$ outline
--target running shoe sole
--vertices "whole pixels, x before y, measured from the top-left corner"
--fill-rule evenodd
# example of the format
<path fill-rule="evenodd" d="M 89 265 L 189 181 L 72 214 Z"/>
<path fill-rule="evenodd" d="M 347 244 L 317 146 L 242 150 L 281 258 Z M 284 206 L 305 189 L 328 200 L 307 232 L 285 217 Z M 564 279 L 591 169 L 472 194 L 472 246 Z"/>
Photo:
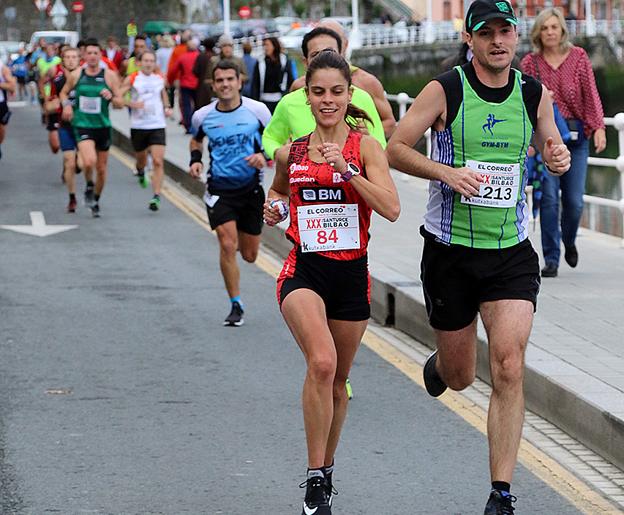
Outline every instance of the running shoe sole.
<path fill-rule="evenodd" d="M 429 394 L 433 397 L 438 397 L 446 391 L 447 386 L 439 376 L 435 368 L 435 366 L 437 359 L 437 350 L 430 355 L 425 364 L 423 370 L 423 376 L 426 389 Z"/>
<path fill-rule="evenodd" d="M 240 321 L 234 322 L 223 321 L 223 326 L 230 327 L 239 327 L 243 325 L 244 325 L 244 321 L 242 318 Z"/>

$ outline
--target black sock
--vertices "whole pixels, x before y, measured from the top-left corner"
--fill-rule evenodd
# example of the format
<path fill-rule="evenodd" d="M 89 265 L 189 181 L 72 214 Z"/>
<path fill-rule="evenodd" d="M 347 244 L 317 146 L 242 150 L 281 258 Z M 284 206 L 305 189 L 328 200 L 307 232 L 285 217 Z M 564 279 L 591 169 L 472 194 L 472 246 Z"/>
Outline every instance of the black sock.
<path fill-rule="evenodd" d="M 137 172 L 139 176 L 144 176 L 145 172 L 143 168 L 141 169 L 140 170 L 137 166 Z"/>
<path fill-rule="evenodd" d="M 153 198 L 158 199 L 160 199 L 160 195 L 159 194 L 155 194 L 154 193 Z"/>
<path fill-rule="evenodd" d="M 93 189 L 94 187 L 94 183 L 91 181 L 87 181 L 87 183 L 86 188 L 89 189 Z"/>
<path fill-rule="evenodd" d="M 492 484 L 492 488 L 499 491 L 509 493 L 510 491 L 510 487 L 511 487 L 510 483 L 499 481 L 493 481 Z"/>
<path fill-rule="evenodd" d="M 95 194 L 94 197 L 94 199 L 96 203 L 99 202 L 100 196 L 101 195 Z"/>
<path fill-rule="evenodd" d="M 69 196 L 70 200 L 74 200 L 76 199 L 76 195 L 74 193 L 70 193 Z"/>

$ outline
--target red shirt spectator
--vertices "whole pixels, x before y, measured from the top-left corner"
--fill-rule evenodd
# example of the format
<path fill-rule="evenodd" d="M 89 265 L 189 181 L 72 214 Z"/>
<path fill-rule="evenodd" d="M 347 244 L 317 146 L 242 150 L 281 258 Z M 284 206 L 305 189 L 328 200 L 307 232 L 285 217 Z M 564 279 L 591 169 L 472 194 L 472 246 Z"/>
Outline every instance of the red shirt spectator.
<path fill-rule="evenodd" d="M 179 80 L 181 89 L 182 88 L 196 89 L 198 85 L 198 78 L 193 72 L 193 68 L 199 53 L 198 49 L 189 50 L 178 58 L 174 65 L 167 74 L 167 80 L 169 84 L 173 84 L 175 80 Z"/>
<path fill-rule="evenodd" d="M 601 101 L 597 89 L 590 59 L 583 48 L 572 46 L 569 54 L 560 66 L 556 70 L 545 60 L 541 53 L 530 53 L 522 59 L 521 66 L 524 72 L 536 78 L 554 93 L 554 98 L 563 117 L 567 119 L 578 119 L 583 121 L 585 135 L 589 138 L 596 129 L 604 128 L 604 115 Z"/>

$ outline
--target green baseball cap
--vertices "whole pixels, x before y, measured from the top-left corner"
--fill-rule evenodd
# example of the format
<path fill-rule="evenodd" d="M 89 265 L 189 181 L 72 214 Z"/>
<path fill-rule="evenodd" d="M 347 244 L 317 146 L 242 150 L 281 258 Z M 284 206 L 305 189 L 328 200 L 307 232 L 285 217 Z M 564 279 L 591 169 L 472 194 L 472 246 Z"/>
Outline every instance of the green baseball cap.
<path fill-rule="evenodd" d="M 465 25 L 465 31 L 470 32 L 480 29 L 486 22 L 492 19 L 502 19 L 516 26 L 518 22 L 510 2 L 503 0 L 475 0 L 470 6 L 466 16 Z"/>

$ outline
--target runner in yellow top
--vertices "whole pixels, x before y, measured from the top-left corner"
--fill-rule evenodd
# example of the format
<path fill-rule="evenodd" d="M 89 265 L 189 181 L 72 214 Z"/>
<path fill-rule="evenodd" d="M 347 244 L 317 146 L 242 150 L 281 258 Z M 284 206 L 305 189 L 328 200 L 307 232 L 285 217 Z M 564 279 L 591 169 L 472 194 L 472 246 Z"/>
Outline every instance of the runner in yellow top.
<path fill-rule="evenodd" d="M 277 150 L 286 144 L 314 131 L 316 124 L 309 105 L 307 103 L 306 93 L 304 89 L 299 89 L 283 97 L 277 105 L 270 123 L 265 129 L 263 135 L 263 144 L 265 151 L 272 160 Z M 318 27 L 304 36 L 302 47 L 305 65 L 322 51 L 328 49 L 341 53 L 342 47 L 342 41 L 339 35 L 333 30 L 323 27 Z M 386 143 L 382 123 L 372 98 L 368 93 L 359 88 L 353 87 L 352 104 L 366 112 L 373 122 L 372 124 L 366 122 L 365 130 L 378 141 L 385 149 Z"/>
<path fill-rule="evenodd" d="M 369 93 L 372 98 L 383 125 L 385 135 L 388 139 L 392 134 L 396 126 L 396 121 L 390 104 L 386 97 L 382 83 L 375 76 L 363 69 L 350 64 L 350 68 L 353 85 Z M 341 55 L 346 58 L 347 51 L 349 42 L 343 27 L 338 21 L 327 19 L 322 21 L 316 26 L 331 29 L 341 37 L 342 43 Z M 291 92 L 304 87 L 305 85 L 305 78 L 303 75 L 293 82 L 290 89 Z"/>

